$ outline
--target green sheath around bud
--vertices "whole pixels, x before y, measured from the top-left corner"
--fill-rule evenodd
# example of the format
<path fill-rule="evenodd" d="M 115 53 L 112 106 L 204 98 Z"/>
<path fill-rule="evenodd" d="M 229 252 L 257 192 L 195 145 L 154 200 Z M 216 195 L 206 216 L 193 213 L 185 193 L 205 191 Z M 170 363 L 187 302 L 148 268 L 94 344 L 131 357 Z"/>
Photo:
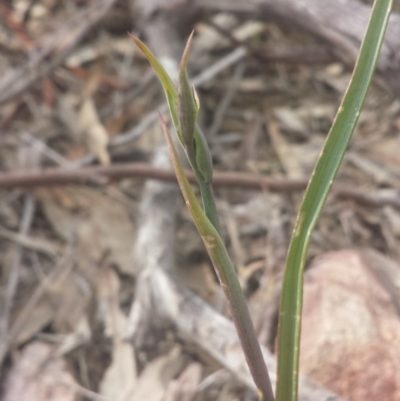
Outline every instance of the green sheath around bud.
<path fill-rule="evenodd" d="M 197 169 L 201 175 L 205 183 L 211 183 L 213 174 L 213 167 L 211 155 L 206 139 L 203 133 L 200 128 L 196 124 L 195 135 L 194 153 L 195 155 L 195 164 Z"/>
<path fill-rule="evenodd" d="M 193 32 L 188 40 L 181 60 L 179 74 L 178 97 L 178 119 L 180 135 L 189 160 L 192 166 L 199 175 L 203 182 L 207 183 L 211 183 L 213 169 L 211 156 L 208 145 L 203 133 L 196 124 L 199 108 L 199 102 L 197 94 L 194 87 L 190 84 L 187 72 L 187 64 Z"/>
<path fill-rule="evenodd" d="M 189 148 L 194 146 L 194 142 L 195 128 L 199 107 L 195 97 L 194 90 L 189 81 L 187 73 L 187 63 L 191 41 L 193 34 L 192 33 L 187 43 L 181 60 L 179 73 L 178 94 L 178 119 L 181 137 L 184 146 Z"/>
<path fill-rule="evenodd" d="M 152 66 L 158 77 L 164 89 L 170 111 L 171 118 L 179 140 L 185 150 L 190 163 L 196 174 L 198 180 L 203 184 L 210 184 L 212 180 L 212 161 L 209 149 L 204 135 L 196 123 L 197 116 L 199 108 L 199 103 L 197 95 L 194 89 L 190 84 L 187 76 L 186 67 L 189 54 L 191 40 L 193 35 L 193 32 L 189 39 L 182 57 L 180 68 L 179 81 L 179 90 L 177 90 L 172 81 L 158 60 L 146 46 L 139 39 L 132 35 L 129 35 L 146 57 Z"/>

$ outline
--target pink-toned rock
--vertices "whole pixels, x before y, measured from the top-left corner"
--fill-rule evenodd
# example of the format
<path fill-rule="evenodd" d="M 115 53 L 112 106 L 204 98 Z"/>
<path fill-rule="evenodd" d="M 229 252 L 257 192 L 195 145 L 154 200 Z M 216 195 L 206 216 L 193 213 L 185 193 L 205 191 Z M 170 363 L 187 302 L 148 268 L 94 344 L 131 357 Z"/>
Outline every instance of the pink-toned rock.
<path fill-rule="evenodd" d="M 390 276 L 384 268 L 387 261 L 388 268 L 393 268 L 393 262 L 381 256 L 377 259 L 372 253 L 351 250 L 328 253 L 315 259 L 305 278 L 300 368 L 302 373 L 309 375 L 350 401 L 380 400 L 391 401 L 400 401 L 400 320 L 393 300 L 400 292 L 394 281 L 400 276 L 400 268 L 390 271 Z"/>

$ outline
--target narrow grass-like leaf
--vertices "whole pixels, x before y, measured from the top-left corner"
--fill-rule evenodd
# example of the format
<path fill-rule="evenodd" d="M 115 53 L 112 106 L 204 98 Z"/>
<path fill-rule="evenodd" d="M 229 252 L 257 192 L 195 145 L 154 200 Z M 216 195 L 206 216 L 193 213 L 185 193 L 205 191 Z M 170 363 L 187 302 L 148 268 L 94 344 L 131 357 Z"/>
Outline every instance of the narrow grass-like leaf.
<path fill-rule="evenodd" d="M 223 242 L 218 232 L 203 211 L 186 177 L 182 166 L 181 165 L 166 124 L 160 115 L 161 121 L 168 145 L 172 161 L 180 188 L 197 229 L 201 236 L 217 274 L 222 287 L 228 299 L 231 312 L 245 356 L 255 383 L 260 393 L 260 396 L 263 401 L 274 401 L 271 384 L 268 373 L 256 335 L 247 305 L 231 260 Z"/>
<path fill-rule="evenodd" d="M 278 401 L 298 401 L 298 373 L 302 302 L 303 280 L 304 267 L 311 233 L 321 212 L 334 178 L 338 170 L 359 116 L 375 67 L 383 40 L 392 4 L 392 0 L 375 0 L 371 16 L 349 86 L 346 92 L 315 168 L 304 197 L 297 219 L 289 248 L 283 282 L 278 337 L 278 375 L 276 396 Z"/>
<path fill-rule="evenodd" d="M 211 154 L 205 137 L 199 126 L 195 123 L 194 142 L 194 149 L 188 148 L 182 136 L 181 129 L 179 122 L 178 101 L 178 92 L 173 82 L 157 59 L 144 43 L 134 36 L 129 34 L 131 39 L 133 40 L 147 58 L 157 75 L 163 87 L 169 107 L 171 118 L 178 137 L 186 153 L 199 185 L 201 193 L 204 209 L 206 214 L 219 233 L 220 231 L 220 225 L 213 194 L 212 183 L 212 173 L 213 175 Z M 190 45 L 190 37 L 183 56 L 181 65 L 185 70 L 184 72 L 186 76 L 186 66 Z M 193 150 L 194 155 L 190 153 Z"/>
<path fill-rule="evenodd" d="M 192 37 L 194 32 L 193 31 L 187 42 L 181 61 L 179 70 L 178 101 L 178 120 L 180 128 L 182 140 L 183 143 L 186 148 L 191 147 L 187 149 L 188 155 L 191 154 L 193 158 L 195 157 L 194 150 L 194 139 L 195 127 L 200 106 L 198 100 L 195 96 L 194 89 L 190 83 L 187 72 L 187 65 Z M 193 165 L 197 162 L 193 161 Z"/>
<path fill-rule="evenodd" d="M 157 59 L 144 43 L 139 39 L 132 34 L 128 33 L 130 37 L 135 43 L 143 53 L 151 65 L 153 69 L 157 75 L 163 87 L 166 97 L 174 127 L 176 131 L 180 141 L 183 145 L 182 139 L 179 130 L 178 115 L 177 108 L 178 96 L 177 91 L 173 82 L 163 67 Z"/>

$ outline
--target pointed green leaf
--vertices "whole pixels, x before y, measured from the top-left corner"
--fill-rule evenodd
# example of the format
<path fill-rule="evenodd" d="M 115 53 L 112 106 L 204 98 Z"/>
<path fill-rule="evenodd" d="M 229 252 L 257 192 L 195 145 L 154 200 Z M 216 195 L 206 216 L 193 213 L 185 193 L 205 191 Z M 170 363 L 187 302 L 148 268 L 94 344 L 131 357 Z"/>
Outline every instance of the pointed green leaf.
<path fill-rule="evenodd" d="M 179 72 L 178 95 L 178 117 L 180 130 L 183 143 L 187 151 L 189 157 L 194 158 L 194 141 L 195 127 L 199 108 L 191 85 L 187 73 L 187 62 L 189 54 L 191 41 L 194 33 L 193 31 L 188 40 L 181 60 Z M 192 159 L 192 164 L 196 164 L 196 161 Z"/>
<path fill-rule="evenodd" d="M 178 111 L 178 93 L 171 79 L 165 70 L 153 54 L 142 41 L 133 35 L 129 34 L 130 37 L 140 49 L 147 58 L 157 75 L 163 87 L 166 96 L 170 111 L 171 118 L 179 139 L 183 147 L 186 149 L 180 130 Z M 196 156 L 188 156 L 190 162 L 199 179 L 205 183 L 211 183 L 212 179 L 212 160 L 208 145 L 204 135 L 200 128 L 195 123 L 195 150 Z M 190 42 L 189 41 L 182 59 L 182 64 L 186 69 L 187 59 L 189 54 Z"/>
<path fill-rule="evenodd" d="M 203 211 L 197 199 L 185 174 L 172 140 L 168 128 L 164 120 L 160 115 L 160 118 L 169 149 L 172 161 L 179 185 L 187 206 L 191 214 L 201 236 L 210 236 L 215 237 L 216 233 L 218 235 L 206 216 Z M 215 239 L 211 240 L 215 242 Z"/>
<path fill-rule="evenodd" d="M 303 276 L 308 247 L 312 231 L 316 223 L 338 170 L 355 127 L 373 74 L 383 40 L 393 0 L 376 0 L 372 12 L 366 33 L 363 40 L 351 80 L 314 170 L 303 200 L 297 219 L 289 248 L 283 281 L 282 290 L 278 336 L 277 401 L 298 401 L 298 375 L 303 283 Z"/>
<path fill-rule="evenodd" d="M 131 38 L 143 53 L 149 62 L 156 73 L 163 87 L 167 100 L 173 124 L 181 143 L 183 144 L 179 129 L 178 116 L 177 104 L 178 100 L 178 95 L 177 91 L 173 82 L 163 67 L 147 46 L 139 39 L 133 35 L 129 33 L 130 38 Z"/>
<path fill-rule="evenodd" d="M 181 135 L 178 112 L 178 93 L 172 81 L 165 70 L 145 44 L 133 35 L 130 35 L 131 38 L 141 50 L 151 64 L 157 75 L 162 85 L 166 95 L 172 121 L 179 140 L 184 148 L 190 164 L 196 175 L 196 178 L 200 187 L 204 208 L 207 216 L 213 224 L 216 229 L 220 232 L 220 226 L 213 195 L 212 184 L 213 168 L 211 154 L 205 137 L 199 126 L 195 123 L 194 142 L 193 147 L 186 147 Z M 185 71 L 189 52 L 190 40 L 183 55 L 181 63 Z M 194 98 L 198 108 L 198 102 L 197 95 L 194 91 Z"/>

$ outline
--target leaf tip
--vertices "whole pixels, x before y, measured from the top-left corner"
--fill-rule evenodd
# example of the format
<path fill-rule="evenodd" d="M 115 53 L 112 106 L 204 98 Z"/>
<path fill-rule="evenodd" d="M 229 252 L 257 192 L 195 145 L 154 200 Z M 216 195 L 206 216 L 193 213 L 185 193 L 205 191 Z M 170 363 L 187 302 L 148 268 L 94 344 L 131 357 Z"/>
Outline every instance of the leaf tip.
<path fill-rule="evenodd" d="M 131 39 L 136 42 L 140 40 L 139 39 L 131 33 L 128 31 L 127 33 L 130 38 Z"/>
<path fill-rule="evenodd" d="M 180 65 L 180 69 L 182 70 L 186 69 L 186 67 L 189 55 L 191 44 L 193 38 L 194 32 L 194 30 L 193 29 L 188 39 L 182 56 Z"/>
<path fill-rule="evenodd" d="M 130 39 L 134 41 L 136 45 L 140 48 L 142 52 L 146 55 L 146 48 L 143 42 L 137 37 L 129 32 L 128 31 L 128 35 Z"/>

